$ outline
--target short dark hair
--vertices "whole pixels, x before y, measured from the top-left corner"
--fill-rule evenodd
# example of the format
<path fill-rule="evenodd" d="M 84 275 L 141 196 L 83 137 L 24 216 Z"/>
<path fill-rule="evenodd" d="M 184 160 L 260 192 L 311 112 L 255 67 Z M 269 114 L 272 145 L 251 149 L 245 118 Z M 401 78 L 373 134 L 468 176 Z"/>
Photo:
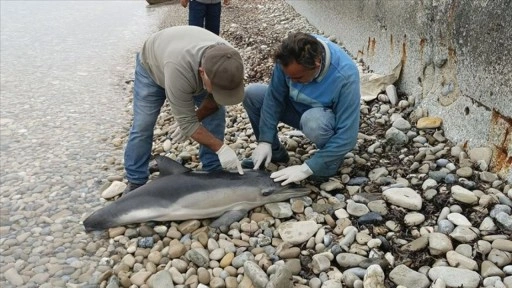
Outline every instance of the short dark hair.
<path fill-rule="evenodd" d="M 301 32 L 295 32 L 288 35 L 279 46 L 274 55 L 274 60 L 285 67 L 294 62 L 310 69 L 315 68 L 315 61 L 320 58 L 322 53 L 321 44 L 314 36 Z"/>

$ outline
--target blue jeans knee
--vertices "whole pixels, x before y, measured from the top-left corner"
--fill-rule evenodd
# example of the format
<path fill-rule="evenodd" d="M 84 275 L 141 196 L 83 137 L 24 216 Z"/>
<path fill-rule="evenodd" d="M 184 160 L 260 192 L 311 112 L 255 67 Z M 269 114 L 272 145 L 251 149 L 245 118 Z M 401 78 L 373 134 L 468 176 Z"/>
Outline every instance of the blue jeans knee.
<path fill-rule="evenodd" d="M 333 112 L 329 109 L 320 107 L 321 108 L 312 108 L 303 113 L 300 122 L 300 129 L 308 139 L 310 139 L 319 149 L 323 148 L 329 139 L 334 135 L 335 121 L 335 117 Z"/>

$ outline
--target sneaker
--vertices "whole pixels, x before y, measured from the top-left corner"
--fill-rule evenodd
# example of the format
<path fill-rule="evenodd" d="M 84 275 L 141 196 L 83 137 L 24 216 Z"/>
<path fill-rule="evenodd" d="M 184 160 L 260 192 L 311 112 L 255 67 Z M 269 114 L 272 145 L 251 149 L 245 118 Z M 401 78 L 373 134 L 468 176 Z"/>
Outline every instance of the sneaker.
<path fill-rule="evenodd" d="M 282 144 L 279 149 L 276 151 L 272 150 L 272 155 L 271 162 L 274 163 L 286 163 L 290 160 L 288 153 Z M 254 168 L 254 164 L 251 158 L 246 158 L 241 161 L 241 164 L 242 168 L 247 169 L 252 169 Z M 258 169 L 264 169 L 265 167 L 264 168 L 263 162 Z"/>
<path fill-rule="evenodd" d="M 139 184 L 128 182 L 128 183 L 125 189 L 122 194 L 122 196 L 124 196 L 130 193 L 134 190 L 144 185 L 145 184 Z"/>

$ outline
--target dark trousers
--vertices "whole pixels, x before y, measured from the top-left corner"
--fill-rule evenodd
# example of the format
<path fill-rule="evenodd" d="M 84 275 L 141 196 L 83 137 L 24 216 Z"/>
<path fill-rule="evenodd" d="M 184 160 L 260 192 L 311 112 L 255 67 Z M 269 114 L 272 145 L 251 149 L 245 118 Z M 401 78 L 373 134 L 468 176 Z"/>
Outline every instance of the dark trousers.
<path fill-rule="evenodd" d="M 219 35 L 220 31 L 221 3 L 220 2 L 215 4 L 206 4 L 193 0 L 189 1 L 189 25 L 202 27 L 218 35 Z"/>

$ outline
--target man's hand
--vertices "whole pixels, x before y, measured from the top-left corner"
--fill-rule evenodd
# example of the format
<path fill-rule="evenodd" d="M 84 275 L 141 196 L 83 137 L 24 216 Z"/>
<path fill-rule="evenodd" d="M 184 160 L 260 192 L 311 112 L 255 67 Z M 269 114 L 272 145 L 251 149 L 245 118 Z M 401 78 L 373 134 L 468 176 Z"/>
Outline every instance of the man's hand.
<path fill-rule="evenodd" d="M 223 3 L 225 5 L 229 5 L 230 4 L 230 0 L 224 0 Z"/>
<path fill-rule="evenodd" d="M 186 8 L 188 5 L 189 0 L 180 0 L 180 5 L 181 3 L 182 7 Z"/>
<path fill-rule="evenodd" d="M 254 170 L 258 170 L 261 164 L 264 163 L 265 167 L 267 167 L 271 160 L 272 155 L 272 151 L 271 144 L 269 143 L 264 142 L 260 142 L 256 148 L 254 150 L 251 157 L 254 165 Z"/>
<path fill-rule="evenodd" d="M 241 166 L 241 162 L 239 161 L 237 156 L 233 149 L 231 149 L 228 145 L 224 144 L 223 145 L 216 153 L 218 155 L 221 166 L 225 169 L 229 170 L 233 170 L 237 169 L 239 174 L 242 175 L 244 174 L 243 170 Z"/>
<path fill-rule="evenodd" d="M 305 162 L 304 164 L 291 166 L 271 174 L 270 177 L 274 179 L 274 182 L 277 182 L 285 180 L 281 185 L 283 186 L 288 184 L 292 182 L 298 182 L 305 179 L 313 174 L 313 172 Z"/>
<path fill-rule="evenodd" d="M 185 141 L 188 137 L 184 134 L 182 132 L 177 122 L 175 122 L 170 128 L 171 131 L 175 131 L 171 134 L 171 141 L 176 143 L 177 142 L 181 142 Z"/>

